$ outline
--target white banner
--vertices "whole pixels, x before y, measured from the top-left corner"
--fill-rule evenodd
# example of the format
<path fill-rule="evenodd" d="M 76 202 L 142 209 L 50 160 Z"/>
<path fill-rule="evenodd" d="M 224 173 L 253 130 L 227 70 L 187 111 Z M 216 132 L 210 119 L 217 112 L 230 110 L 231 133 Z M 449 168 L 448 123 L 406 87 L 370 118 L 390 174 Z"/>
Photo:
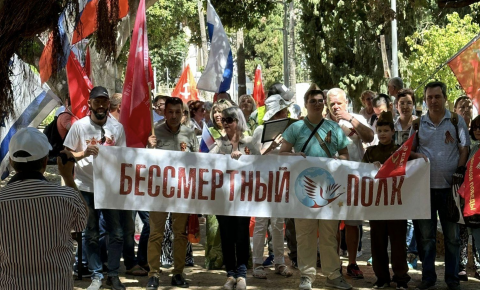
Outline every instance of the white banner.
<path fill-rule="evenodd" d="M 421 159 L 407 162 L 406 176 L 384 179 L 374 179 L 377 169 L 371 164 L 322 158 L 291 156 L 252 156 L 244 155 L 238 160 L 234 160 L 228 155 L 180 152 L 163 150 L 100 146 L 100 153 L 93 161 L 94 171 L 95 203 L 96 208 L 225 215 L 244 216 L 306 218 L 348 220 L 426 219 L 430 218 L 430 164 Z"/>

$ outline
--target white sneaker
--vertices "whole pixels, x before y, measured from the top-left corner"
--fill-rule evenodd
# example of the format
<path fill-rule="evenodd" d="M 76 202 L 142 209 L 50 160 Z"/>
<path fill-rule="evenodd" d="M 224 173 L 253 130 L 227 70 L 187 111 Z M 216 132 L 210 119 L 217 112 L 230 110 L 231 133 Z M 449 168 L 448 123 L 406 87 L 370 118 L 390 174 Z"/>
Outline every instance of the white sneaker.
<path fill-rule="evenodd" d="M 240 278 L 237 278 L 236 283 L 236 288 L 234 289 L 241 290 L 245 290 L 247 289 L 246 280 L 246 279 L 242 277 L 238 277 Z"/>
<path fill-rule="evenodd" d="M 236 283 L 236 281 L 234 277 L 228 277 L 226 282 L 223 287 L 223 289 L 228 290 L 233 290 Z"/>
<path fill-rule="evenodd" d="M 334 288 L 341 289 L 345 290 L 352 289 L 352 286 L 346 282 L 346 281 L 343 276 L 340 276 L 335 279 L 332 280 L 327 277 L 327 282 L 326 280 L 325 286 Z"/>
<path fill-rule="evenodd" d="M 309 278 L 307 277 L 301 277 L 301 281 L 299 287 L 300 290 L 311 290 L 312 288 L 312 284 Z"/>
<path fill-rule="evenodd" d="M 87 289 L 88 290 L 99 290 L 102 286 L 102 281 L 99 279 L 93 279 L 91 284 L 90 285 Z"/>

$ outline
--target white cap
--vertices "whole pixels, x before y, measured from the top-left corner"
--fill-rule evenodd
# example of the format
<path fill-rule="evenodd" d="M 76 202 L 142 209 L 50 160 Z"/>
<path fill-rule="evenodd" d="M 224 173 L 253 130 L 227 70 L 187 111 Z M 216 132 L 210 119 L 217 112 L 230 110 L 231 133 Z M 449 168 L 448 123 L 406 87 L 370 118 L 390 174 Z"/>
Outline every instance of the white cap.
<path fill-rule="evenodd" d="M 37 129 L 32 127 L 27 127 L 19 130 L 15 133 L 10 141 L 9 146 L 9 151 L 10 159 L 15 162 L 19 162 L 24 163 L 41 159 L 48 155 L 50 150 L 52 150 L 52 148 L 45 134 L 44 134 Z M 30 154 L 32 156 L 24 157 L 13 157 L 14 154 L 20 151 L 24 151 Z"/>
<path fill-rule="evenodd" d="M 284 109 L 289 107 L 292 103 L 283 99 L 280 94 L 276 94 L 270 96 L 265 100 L 266 112 L 263 118 L 264 122 L 269 120 L 278 112 Z"/>

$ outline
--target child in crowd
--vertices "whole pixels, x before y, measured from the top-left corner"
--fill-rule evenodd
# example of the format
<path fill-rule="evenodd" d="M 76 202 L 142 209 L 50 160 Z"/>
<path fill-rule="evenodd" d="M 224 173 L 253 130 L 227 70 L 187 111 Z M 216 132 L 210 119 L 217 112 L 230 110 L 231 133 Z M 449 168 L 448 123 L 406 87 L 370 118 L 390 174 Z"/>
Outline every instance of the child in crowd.
<path fill-rule="evenodd" d="M 371 232 L 371 244 L 373 263 L 373 269 L 376 276 L 377 280 L 373 286 L 374 289 L 379 289 L 389 287 L 391 281 L 396 282 L 397 286 L 396 289 L 408 289 L 407 283 L 410 279 L 408 273 L 408 266 L 406 260 L 406 254 L 405 239 L 407 228 L 407 220 L 370 220 Z M 400 147 L 392 142 L 392 138 L 395 134 L 392 113 L 388 111 L 380 114 L 376 124 L 376 128 L 379 142 L 378 145 L 368 147 L 362 161 L 368 163 L 374 163 L 379 167 Z M 391 259 L 393 274 L 393 279 L 390 278 L 388 249 L 388 237 L 390 237 L 391 249 Z"/>

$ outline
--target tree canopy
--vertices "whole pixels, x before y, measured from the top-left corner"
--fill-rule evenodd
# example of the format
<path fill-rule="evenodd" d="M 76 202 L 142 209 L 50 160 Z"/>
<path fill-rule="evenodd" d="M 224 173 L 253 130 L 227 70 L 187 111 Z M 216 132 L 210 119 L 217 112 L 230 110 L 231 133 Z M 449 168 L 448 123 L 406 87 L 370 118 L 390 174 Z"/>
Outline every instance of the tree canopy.
<path fill-rule="evenodd" d="M 428 79 L 428 75 L 432 74 L 437 68 L 451 57 L 480 32 L 480 26 L 474 22 L 471 16 L 467 15 L 462 18 L 455 12 L 447 15 L 448 24 L 446 26 L 430 25 L 406 38 L 410 51 L 406 67 L 402 70 L 402 74 L 410 83 L 411 87 L 415 88 L 422 82 Z M 447 65 L 430 80 L 440 80 L 447 84 L 447 95 L 450 102 L 464 93 L 462 88 L 458 84 L 457 80 L 455 76 Z M 423 98 L 423 87 L 416 91 L 418 99 Z"/>

